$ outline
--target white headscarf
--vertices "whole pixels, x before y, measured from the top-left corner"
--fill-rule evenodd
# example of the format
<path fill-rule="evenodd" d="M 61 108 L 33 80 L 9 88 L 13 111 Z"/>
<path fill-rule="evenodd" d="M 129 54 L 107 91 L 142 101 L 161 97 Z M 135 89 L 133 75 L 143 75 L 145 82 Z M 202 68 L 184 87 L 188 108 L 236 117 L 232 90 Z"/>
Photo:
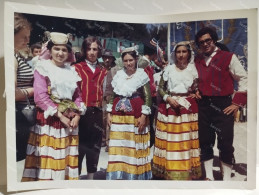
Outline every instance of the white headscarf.
<path fill-rule="evenodd" d="M 174 64 L 176 63 L 175 52 L 176 48 L 180 46 L 186 46 L 187 49 L 191 51 L 191 53 L 190 51 L 191 55 L 190 59 L 188 63 L 194 63 L 194 53 L 192 48 L 191 43 L 190 41 L 184 41 L 180 42 L 175 45 L 173 50 L 171 54 L 170 53 L 171 59 L 170 57 L 171 61 L 171 62 L 169 63 Z"/>

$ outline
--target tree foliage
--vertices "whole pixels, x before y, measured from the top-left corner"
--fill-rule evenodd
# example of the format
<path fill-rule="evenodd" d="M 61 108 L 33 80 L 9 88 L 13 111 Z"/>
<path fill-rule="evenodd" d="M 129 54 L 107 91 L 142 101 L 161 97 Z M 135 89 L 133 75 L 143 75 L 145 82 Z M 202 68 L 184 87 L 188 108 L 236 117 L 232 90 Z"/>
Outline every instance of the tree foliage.
<path fill-rule="evenodd" d="M 31 43 L 33 43 L 41 41 L 44 31 L 57 32 L 70 33 L 77 37 L 86 37 L 90 35 L 93 36 L 98 36 L 106 38 L 110 38 L 125 39 L 132 41 L 141 41 L 151 40 L 152 38 L 157 36 L 158 25 L 141 24 L 131 23 L 126 23 L 110 22 L 87 20 L 77 19 L 57 17 L 38 15 L 28 14 L 24 14 L 32 24 L 33 28 L 31 35 Z M 165 45 L 167 41 L 167 25 L 160 25 L 158 36 L 159 42 L 163 45 Z"/>

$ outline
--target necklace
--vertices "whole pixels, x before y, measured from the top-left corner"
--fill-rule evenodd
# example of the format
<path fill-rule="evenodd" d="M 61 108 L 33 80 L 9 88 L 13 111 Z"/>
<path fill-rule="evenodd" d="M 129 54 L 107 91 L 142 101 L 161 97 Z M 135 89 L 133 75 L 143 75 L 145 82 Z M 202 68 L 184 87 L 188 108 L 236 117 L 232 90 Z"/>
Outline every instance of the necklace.
<path fill-rule="evenodd" d="M 127 80 L 131 79 L 134 75 L 135 74 L 133 74 L 129 76 L 127 75 L 126 81 Z"/>
<path fill-rule="evenodd" d="M 136 71 L 130 75 L 129 76 L 126 71 L 126 76 L 127 74 L 126 80 L 127 80 L 131 79 L 134 75 Z"/>

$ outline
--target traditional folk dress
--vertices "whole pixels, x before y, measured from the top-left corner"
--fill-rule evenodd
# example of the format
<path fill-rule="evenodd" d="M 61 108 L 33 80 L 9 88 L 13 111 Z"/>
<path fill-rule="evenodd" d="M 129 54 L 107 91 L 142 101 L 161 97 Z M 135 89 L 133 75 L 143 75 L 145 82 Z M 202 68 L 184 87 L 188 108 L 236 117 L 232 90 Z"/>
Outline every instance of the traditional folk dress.
<path fill-rule="evenodd" d="M 148 75 L 140 67 L 132 76 L 128 76 L 124 70 L 119 70 L 112 81 L 112 85 L 114 89 L 114 97 L 112 98 L 107 106 L 107 111 L 112 113 L 112 123 L 110 133 L 109 152 L 109 156 L 106 179 L 111 180 L 148 180 L 152 178 L 150 152 L 150 136 L 148 123 L 141 134 L 138 131 L 137 120 L 142 114 L 149 115 L 151 111 L 150 109 L 151 103 L 149 80 Z"/>
<path fill-rule="evenodd" d="M 156 133 L 154 153 L 153 161 L 152 172 L 155 177 L 171 180 L 183 180 L 198 179 L 201 175 L 200 156 L 198 134 L 198 111 L 196 101 L 188 96 L 193 87 L 198 76 L 197 71 L 194 64 L 190 63 L 187 68 L 179 72 L 177 70 L 175 65 L 168 65 L 165 69 L 161 79 L 159 93 L 163 97 L 164 101 L 159 105 L 156 128 Z M 175 99 L 181 106 L 177 108 L 172 108 L 169 104 L 165 103 L 168 96 L 170 96 Z"/>
<path fill-rule="evenodd" d="M 31 131 L 27 148 L 27 156 L 26 158 L 22 181 L 51 180 L 74 180 L 78 179 L 78 128 L 69 128 L 65 127 L 58 117 L 54 115 L 58 110 L 68 115 L 72 111 L 84 114 L 86 108 L 80 96 L 80 91 L 77 86 L 77 82 L 81 80 L 74 68 L 67 64 L 63 67 L 59 67 L 55 65 L 49 60 L 42 60 L 37 63 L 34 74 L 34 97 L 37 108 L 37 122 L 35 126 Z"/>

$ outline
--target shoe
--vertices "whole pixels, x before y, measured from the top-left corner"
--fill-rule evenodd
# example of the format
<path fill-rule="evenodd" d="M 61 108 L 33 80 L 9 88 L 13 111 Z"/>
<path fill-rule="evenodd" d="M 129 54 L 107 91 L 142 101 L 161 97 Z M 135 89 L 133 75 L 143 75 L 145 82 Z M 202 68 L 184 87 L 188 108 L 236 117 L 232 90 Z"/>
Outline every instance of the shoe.
<path fill-rule="evenodd" d="M 106 145 L 105 152 L 108 152 L 109 151 L 109 147 L 107 146 Z"/>

